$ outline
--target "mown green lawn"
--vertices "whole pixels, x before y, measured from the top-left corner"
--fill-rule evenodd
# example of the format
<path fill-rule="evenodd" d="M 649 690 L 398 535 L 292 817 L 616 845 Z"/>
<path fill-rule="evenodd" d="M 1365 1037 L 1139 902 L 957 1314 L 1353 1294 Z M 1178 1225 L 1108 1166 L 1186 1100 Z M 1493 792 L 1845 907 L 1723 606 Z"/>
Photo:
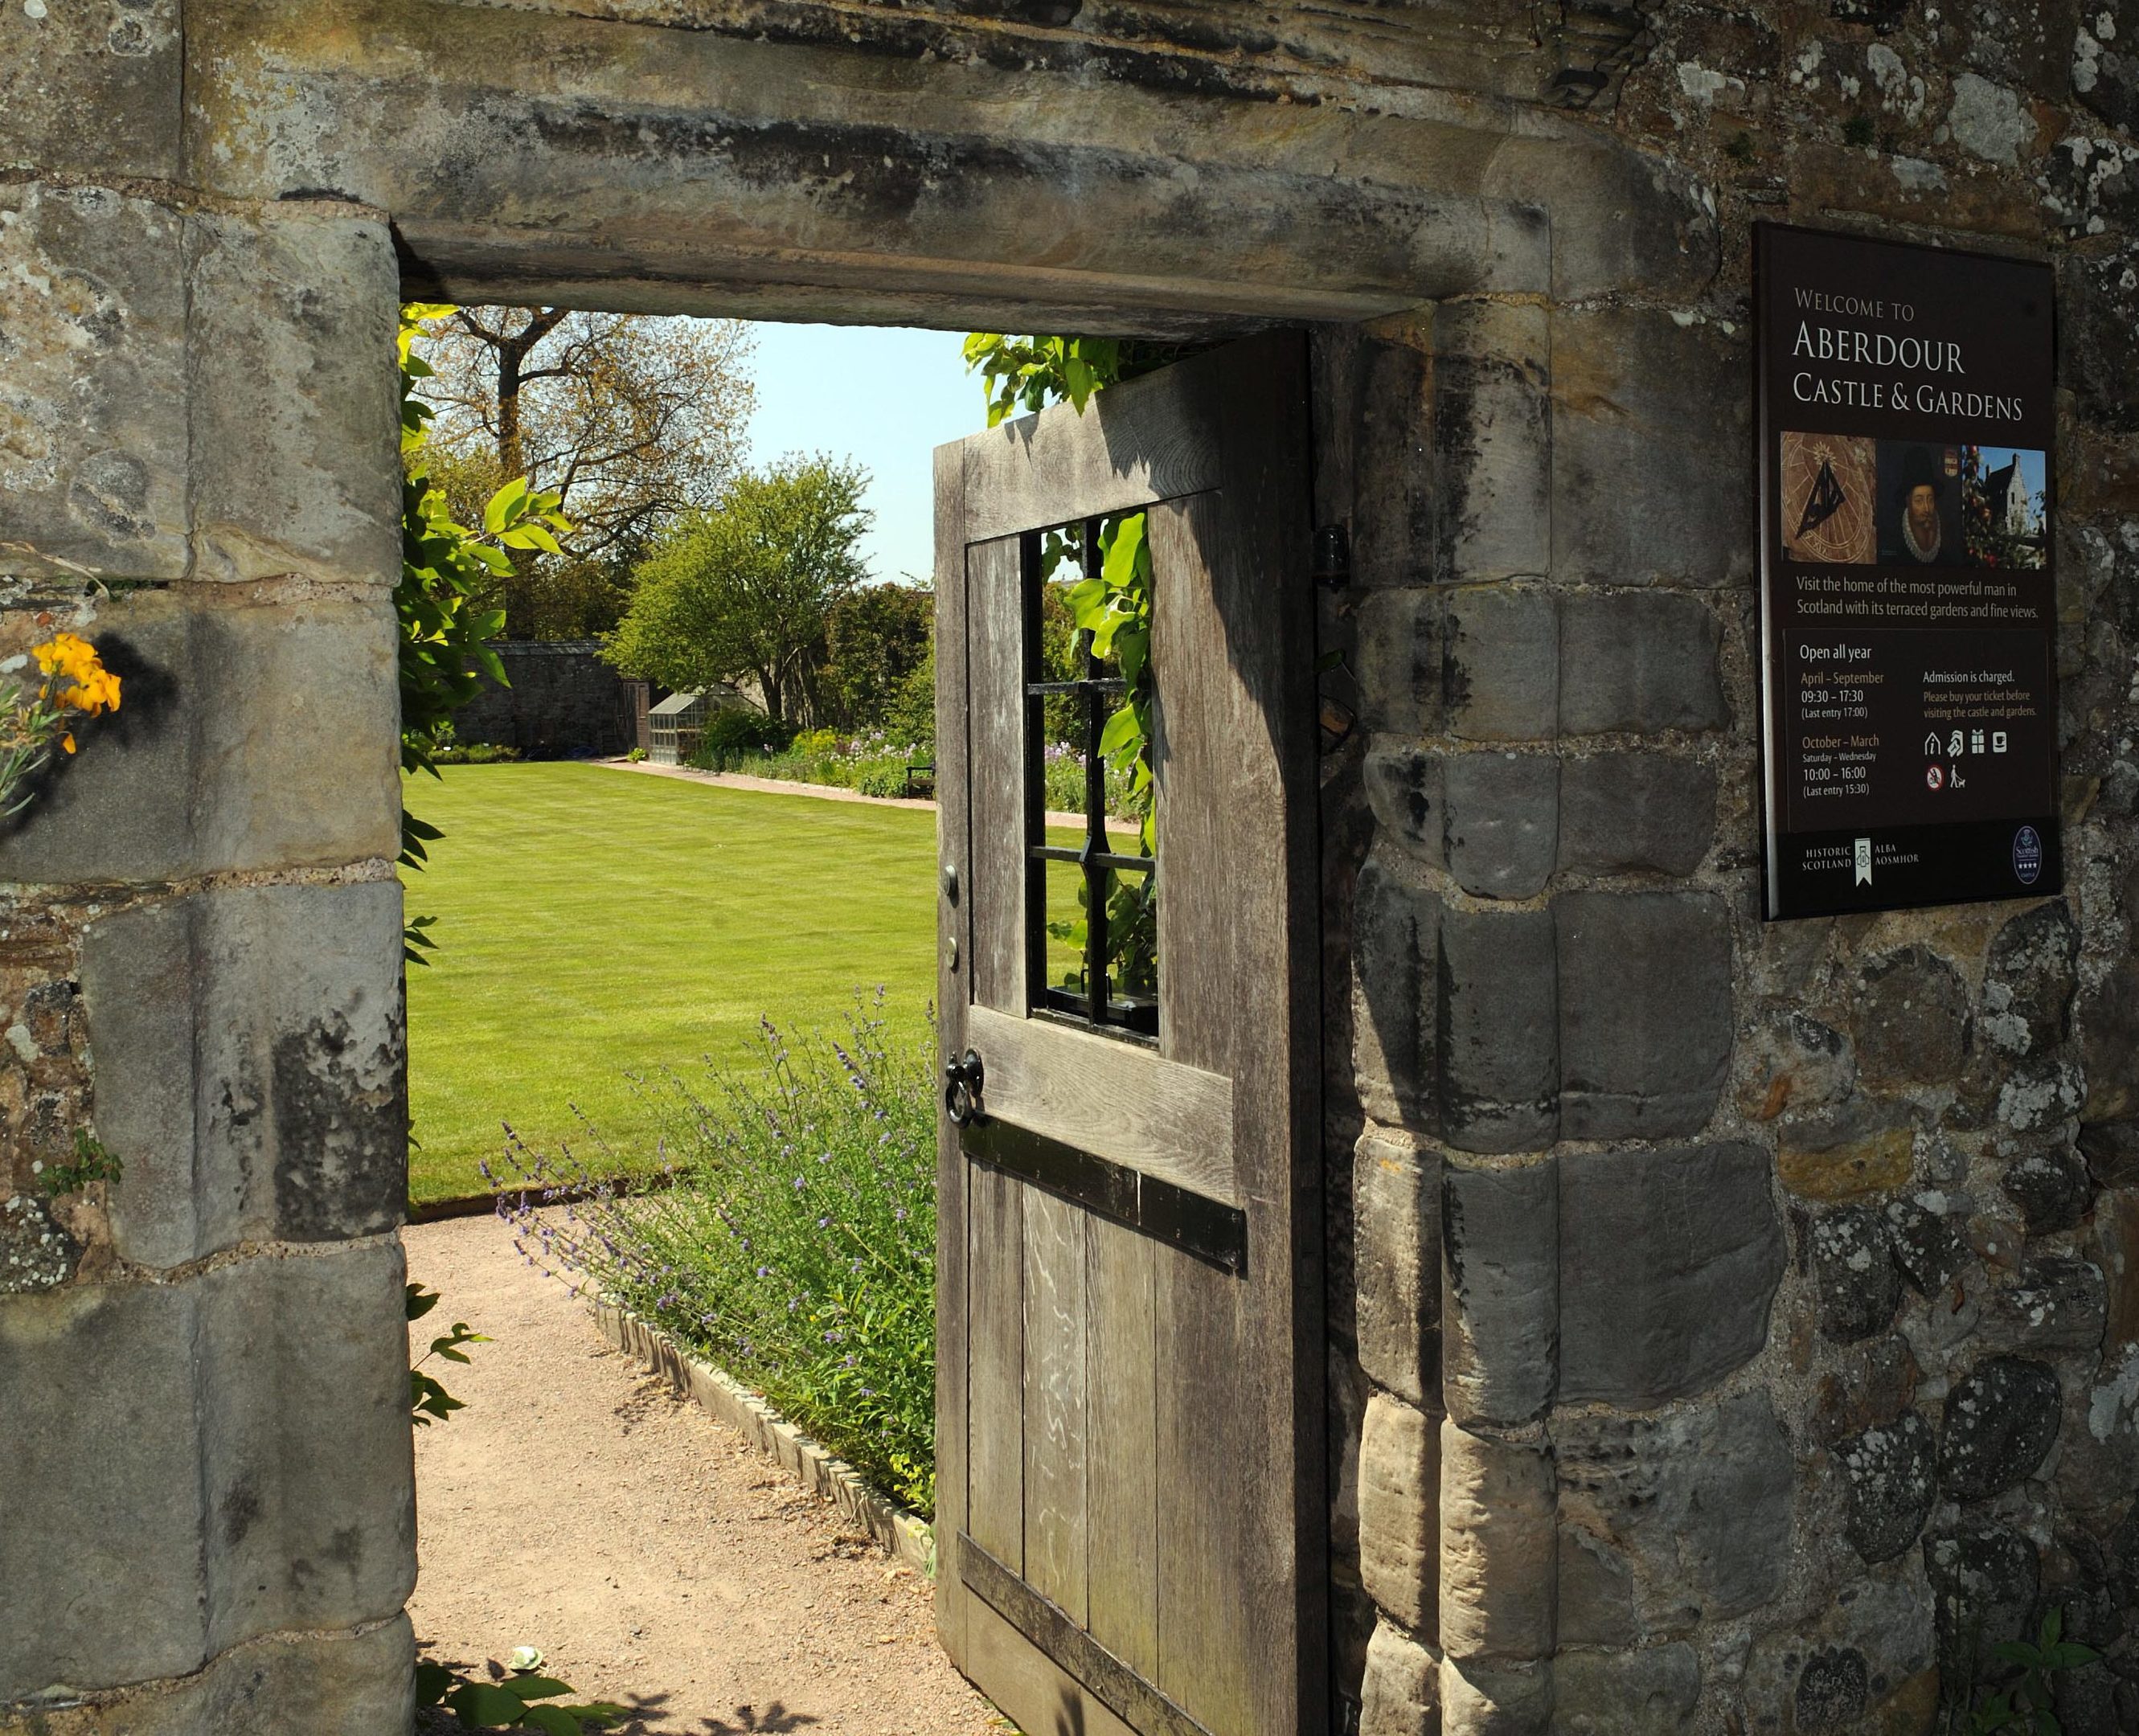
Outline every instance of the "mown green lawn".
<path fill-rule="evenodd" d="M 752 1059 L 761 1015 L 789 1025 L 837 1028 L 858 990 L 888 990 L 887 1013 L 916 1031 L 933 991 L 935 821 L 928 811 L 735 790 L 580 764 L 458 766 L 409 781 L 411 810 L 444 830 L 425 872 L 404 873 L 409 915 L 435 914 L 433 962 L 409 972 L 413 1196 L 420 1202 L 483 1192 L 477 1163 L 497 1157 L 507 1121 L 531 1146 L 553 1152 L 561 1138 L 593 1160 L 571 1110 L 577 1105 L 627 1165 L 650 1159 L 656 1120 L 625 1074 Z"/>

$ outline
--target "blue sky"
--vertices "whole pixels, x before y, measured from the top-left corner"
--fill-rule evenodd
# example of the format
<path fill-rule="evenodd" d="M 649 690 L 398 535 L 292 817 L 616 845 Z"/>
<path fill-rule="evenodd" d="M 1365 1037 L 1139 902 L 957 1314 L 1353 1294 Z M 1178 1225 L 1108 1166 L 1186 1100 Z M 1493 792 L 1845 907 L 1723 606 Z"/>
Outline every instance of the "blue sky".
<path fill-rule="evenodd" d="M 966 373 L 961 355 L 963 334 L 889 328 L 754 324 L 757 407 L 750 428 L 750 462 L 759 466 L 793 451 L 856 460 L 872 474 L 867 503 L 876 516 L 863 550 L 878 579 L 928 578 L 933 566 L 932 452 L 934 446 L 986 427 L 986 403 L 979 378 Z"/>

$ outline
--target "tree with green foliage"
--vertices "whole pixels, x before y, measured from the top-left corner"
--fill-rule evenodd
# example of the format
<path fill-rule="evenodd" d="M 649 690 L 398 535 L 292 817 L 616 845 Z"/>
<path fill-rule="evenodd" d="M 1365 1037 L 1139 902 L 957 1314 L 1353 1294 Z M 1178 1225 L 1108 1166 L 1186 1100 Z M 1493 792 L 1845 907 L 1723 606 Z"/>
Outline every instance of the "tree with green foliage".
<path fill-rule="evenodd" d="M 651 556 L 636 570 L 634 596 L 603 654 L 624 674 L 683 691 L 727 683 L 753 682 L 765 712 L 776 721 L 810 712 L 834 613 L 869 576 L 857 545 L 874 516 L 861 503 L 869 477 L 864 468 L 820 457 L 791 456 L 766 470 L 738 475 L 718 506 L 684 515 L 658 540 Z"/>
<path fill-rule="evenodd" d="M 927 587 L 886 583 L 859 586 L 839 599 L 829 613 L 824 663 L 813 680 L 812 724 L 847 731 L 890 726 L 889 716 L 923 664 L 931 662 L 934 598 Z"/>
<path fill-rule="evenodd" d="M 505 608 L 504 636 L 514 638 L 576 638 L 613 627 L 629 597 L 629 575 L 662 529 L 680 512 L 716 505 L 742 456 L 743 436 L 756 398 L 747 366 L 753 340 L 747 323 L 536 308 L 427 308 L 424 348 L 434 370 L 424 394 L 438 413 L 429 438 L 430 471 L 460 516 L 472 523 L 492 492 L 509 479 L 526 475 L 534 488 L 554 493 L 573 523 L 559 550 L 521 553 L 486 594 Z"/>

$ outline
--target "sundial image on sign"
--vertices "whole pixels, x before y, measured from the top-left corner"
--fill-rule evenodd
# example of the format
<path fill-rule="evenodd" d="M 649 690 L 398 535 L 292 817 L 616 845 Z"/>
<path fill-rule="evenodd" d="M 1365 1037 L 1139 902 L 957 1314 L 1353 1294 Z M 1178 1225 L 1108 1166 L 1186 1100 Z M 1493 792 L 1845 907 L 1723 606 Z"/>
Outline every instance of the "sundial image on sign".
<path fill-rule="evenodd" d="M 1765 912 L 1770 918 L 2044 894 L 2063 881 L 2057 805 L 2052 488 L 2053 310 L 2051 271 L 2034 262 L 1765 224 L 1755 228 L 1762 580 L 1760 677 Z"/>
<path fill-rule="evenodd" d="M 1872 560 L 1876 547 L 1873 508 L 1877 487 L 1876 443 L 1853 437 L 1787 432 L 1783 434 L 1781 466 L 1786 551 L 1793 560 L 1856 565 Z"/>

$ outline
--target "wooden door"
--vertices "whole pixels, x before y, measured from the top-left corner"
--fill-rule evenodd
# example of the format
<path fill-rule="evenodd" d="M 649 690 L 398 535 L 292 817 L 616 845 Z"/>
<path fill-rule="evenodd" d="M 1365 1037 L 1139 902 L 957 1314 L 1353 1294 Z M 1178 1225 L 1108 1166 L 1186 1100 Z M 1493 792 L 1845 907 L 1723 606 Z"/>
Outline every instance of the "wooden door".
<path fill-rule="evenodd" d="M 941 1030 L 946 1063 L 980 1057 L 979 1113 L 962 1128 L 943 1116 L 940 1168 L 937 1604 L 942 1637 L 956 1663 L 1030 1736 L 1289 1736 L 1326 1727 L 1325 1519 L 1319 1252 L 1313 638 L 1305 340 L 1290 333 L 1244 341 L 1099 394 L 1082 415 L 1064 404 L 936 452 Z M 1152 565 L 1157 798 L 1157 1033 L 1091 1024 L 1049 985 L 1035 909 L 1048 897 L 1038 776 L 1037 604 L 1043 531 L 1144 510 Z"/>

